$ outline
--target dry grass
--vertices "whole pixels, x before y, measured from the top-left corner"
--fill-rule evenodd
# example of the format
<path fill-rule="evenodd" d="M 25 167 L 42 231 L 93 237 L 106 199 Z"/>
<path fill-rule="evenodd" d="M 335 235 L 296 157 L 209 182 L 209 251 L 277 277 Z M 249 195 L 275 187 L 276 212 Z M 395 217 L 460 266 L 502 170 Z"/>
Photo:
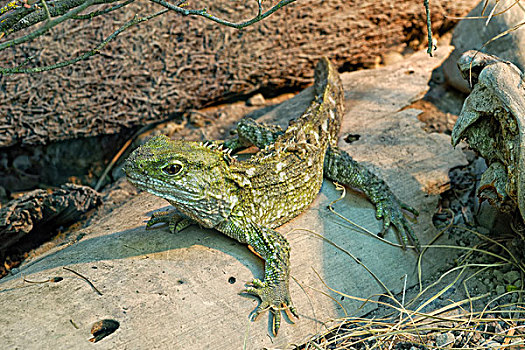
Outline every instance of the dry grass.
<path fill-rule="evenodd" d="M 507 265 L 521 274 L 521 286 L 524 286 L 525 264 L 522 258 L 509 248 L 511 240 L 524 240 L 522 235 L 517 229 L 515 235 L 502 235 L 496 238 L 489 237 L 474 230 L 449 224 L 441 230 L 430 244 L 425 246 L 420 256 L 418 267 L 420 284 L 419 293 L 411 300 L 405 303 L 405 291 L 400 301 L 389 292 L 380 296 L 379 300 L 365 299 L 344 294 L 325 285 L 331 291 L 341 296 L 365 303 L 372 303 L 385 310 L 382 314 L 387 316 L 377 318 L 345 317 L 335 321 L 325 331 L 314 336 L 297 349 L 464 349 L 525 349 L 525 303 L 523 299 L 524 290 L 508 285 L 505 293 L 491 297 L 491 293 L 473 296 L 469 288 L 469 282 L 479 277 L 482 272 L 487 273 Z M 452 249 L 461 250 L 462 254 L 457 260 L 457 265 L 444 273 L 431 284 L 423 288 L 423 274 L 421 266 L 421 257 L 430 249 Z M 468 248 L 454 245 L 437 245 L 433 243 L 450 229 L 459 230 L 478 238 L 477 243 Z M 433 303 L 447 292 L 458 285 L 462 286 L 466 298 L 459 301 L 447 300 L 445 305 L 428 312 Z M 517 295 L 517 302 L 507 302 L 512 295 Z M 484 306 L 478 307 L 482 301 Z"/>
<path fill-rule="evenodd" d="M 514 304 L 497 307 L 477 312 L 469 312 L 461 307 L 471 300 L 464 300 L 428 313 L 424 313 L 393 306 L 391 308 L 399 314 L 397 318 L 366 319 L 360 318 L 347 318 L 335 324 L 322 334 L 317 335 L 304 344 L 300 349 L 405 349 L 418 348 L 422 349 L 445 348 L 449 349 L 464 348 L 485 349 L 497 346 L 498 349 L 516 349 L 525 348 L 525 329 L 524 320 L 522 316 L 525 310 L 522 305 Z M 436 339 L 449 333 L 453 335 L 450 341 L 441 341 L 438 346 Z M 505 317 L 507 313 L 519 316 L 513 317 Z"/>

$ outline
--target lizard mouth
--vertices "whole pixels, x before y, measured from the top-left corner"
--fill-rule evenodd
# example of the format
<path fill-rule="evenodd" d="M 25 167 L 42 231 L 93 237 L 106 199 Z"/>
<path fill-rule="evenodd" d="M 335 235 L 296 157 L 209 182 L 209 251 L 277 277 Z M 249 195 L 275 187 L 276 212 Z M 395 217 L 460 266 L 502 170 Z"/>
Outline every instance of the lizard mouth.
<path fill-rule="evenodd" d="M 131 172 L 128 172 L 124 171 L 126 172 L 127 180 L 136 187 L 143 190 L 148 190 L 153 189 L 153 185 L 151 181 L 147 181 L 146 182 L 145 177 L 141 177 Z"/>
<path fill-rule="evenodd" d="M 126 160 L 124 164 L 122 169 L 128 178 L 130 178 L 133 174 L 133 170 L 134 166 L 132 164 L 129 160 Z"/>
<path fill-rule="evenodd" d="M 138 188 L 146 191 L 157 196 L 168 200 L 175 203 L 180 203 L 181 205 L 185 203 L 195 203 L 205 199 L 205 195 L 199 191 L 191 191 L 187 188 L 183 191 L 179 189 L 179 191 L 174 190 L 173 186 L 161 180 L 155 179 L 156 178 L 137 173 L 129 169 L 133 167 L 133 165 L 127 165 L 123 168 L 126 173 L 128 181 L 133 185 Z"/>

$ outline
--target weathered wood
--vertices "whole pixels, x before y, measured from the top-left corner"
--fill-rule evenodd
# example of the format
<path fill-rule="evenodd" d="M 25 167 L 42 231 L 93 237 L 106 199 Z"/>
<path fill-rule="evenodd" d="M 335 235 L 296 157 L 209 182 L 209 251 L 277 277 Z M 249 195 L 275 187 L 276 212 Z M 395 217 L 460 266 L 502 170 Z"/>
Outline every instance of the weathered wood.
<path fill-rule="evenodd" d="M 32 233 L 36 233 L 40 239 L 49 239 L 57 227 L 70 225 L 75 222 L 87 211 L 99 205 L 102 201 L 99 193 L 88 187 L 71 184 L 65 184 L 61 188 L 48 191 L 39 189 L 29 192 L 22 196 L 6 204 L 0 211 L 0 254 L 3 254 L 7 248 L 11 247 L 24 237 Z"/>
<path fill-rule="evenodd" d="M 291 260 L 293 281 L 289 286 L 301 318 L 293 325 L 284 322 L 277 338 L 268 337 L 269 324 L 263 317 L 252 323 L 247 315 L 259 304 L 256 300 L 239 296 L 245 281 L 262 277 L 263 262 L 245 247 L 221 234 L 194 225 L 177 234 L 170 234 L 166 227 L 145 231 L 145 223 L 155 209 L 167 208 L 167 201 L 146 193 L 138 195 L 110 213 L 93 220 L 91 225 L 74 233 L 85 237 L 66 248 L 58 247 L 21 265 L 17 275 L 0 280 L 0 338 L 5 349 L 51 348 L 82 349 L 90 345 L 87 339 L 93 323 L 103 317 L 117 320 L 122 327 L 99 343 L 102 349 L 291 349 L 309 336 L 324 329 L 324 322 L 348 315 L 359 317 L 374 307 L 374 302 L 364 303 L 345 296 L 376 299 L 385 291 L 365 269 L 344 252 L 350 253 L 372 272 L 395 294 L 410 288 L 416 282 L 417 255 L 380 242 L 329 212 L 327 206 L 342 194 L 326 180 L 318 197 L 308 210 L 278 230 L 287 236 L 292 248 Z M 453 150 L 448 135 L 425 132 L 416 118 L 420 111 L 406 107 L 426 93 L 432 72 L 453 49 L 443 46 L 433 59 L 421 52 L 403 62 L 375 70 L 354 72 L 342 75 L 347 106 L 339 145 L 384 178 L 398 196 L 421 211 L 415 229 L 423 244 L 438 234 L 431 221 L 439 199 L 438 193 L 427 193 L 432 188 L 443 188 L 448 179 L 448 170 L 467 163 L 461 149 Z M 375 208 L 359 194 L 349 191 L 344 199 L 334 204 L 335 209 L 358 225 L 374 233 L 381 231 L 381 222 L 375 219 Z M 313 90 L 307 89 L 261 119 L 284 125 L 307 107 Z M 442 275 L 436 271 L 455 259 L 453 250 L 429 249 L 422 258 L 423 276 Z M 32 281 L 43 281 L 52 277 L 72 276 L 62 268 L 68 267 L 89 278 L 104 296 L 97 295 L 82 279 L 64 278 L 60 284 L 22 284 L 20 276 Z M 361 135 L 360 139 L 351 143 L 344 142 L 349 133 Z M 395 242 L 395 232 L 387 232 L 386 239 Z M 327 241 L 311 233 L 323 234 Z M 346 295 L 327 290 L 327 286 Z M 71 319 L 80 329 L 71 327 Z"/>
<path fill-rule="evenodd" d="M 282 9 L 263 21 L 242 31 L 224 27 L 199 18 L 183 17 L 169 13 L 120 35 L 96 56 L 87 61 L 59 70 L 33 75 L 19 75 L 0 78 L 0 147 L 18 144 L 40 144 L 77 137 L 116 133 L 125 128 L 161 120 L 174 113 L 258 91 L 273 93 L 278 90 L 302 88 L 311 82 L 314 62 L 322 55 L 327 55 L 344 70 L 355 67 L 374 65 L 388 50 L 400 50 L 409 43 L 414 46 L 423 45 L 426 33 L 423 0 L 395 1 L 302 0 Z M 88 22 L 73 21 L 22 48 L 3 51 L 0 60 L 2 67 L 15 66 L 30 56 L 36 55 L 29 65 L 41 66 L 74 57 L 93 47 L 137 13 L 143 15 L 160 9 L 150 3 L 142 2 L 125 7 L 121 12 L 95 18 Z M 235 20 L 248 18 L 256 12 L 257 1 L 192 1 L 191 6 L 197 8 L 206 6 L 212 12 Z M 445 19 L 444 15 L 457 16 L 465 14 L 477 1 L 461 0 L 441 3 L 432 2 L 433 23 L 436 33 L 451 27 L 453 20 Z"/>
<path fill-rule="evenodd" d="M 525 219 L 525 150 L 525 90 L 523 86 L 523 72 L 511 62 L 505 61 L 496 56 L 485 54 L 472 50 L 464 53 L 458 61 L 458 68 L 464 78 L 472 84 L 472 92 L 465 101 L 461 112 L 452 132 L 452 141 L 454 146 L 463 139 L 486 160 L 488 167 L 481 178 L 477 194 L 481 202 L 485 200 L 503 212 L 514 212 L 517 206 L 523 219 Z"/>

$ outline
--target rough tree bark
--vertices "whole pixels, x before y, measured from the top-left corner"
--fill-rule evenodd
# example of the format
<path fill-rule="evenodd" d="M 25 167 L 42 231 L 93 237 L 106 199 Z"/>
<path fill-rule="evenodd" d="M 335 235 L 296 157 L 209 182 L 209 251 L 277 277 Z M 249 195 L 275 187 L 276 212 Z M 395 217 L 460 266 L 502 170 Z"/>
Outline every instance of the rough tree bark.
<path fill-rule="evenodd" d="M 327 55 L 344 70 L 358 66 L 372 66 L 386 50 L 399 50 L 410 41 L 425 45 L 425 11 L 422 0 L 397 1 L 343 0 L 301 0 L 278 11 L 263 21 L 241 31 L 221 26 L 198 18 L 182 17 L 174 13 L 168 13 L 121 34 L 95 57 L 63 69 L 32 75 L 0 76 L 0 147 L 22 144 L 30 145 L 87 136 L 118 133 L 122 129 L 162 120 L 175 113 L 259 91 L 271 93 L 284 89 L 299 89 L 311 82 L 314 62 L 322 55 Z M 0 57 L 0 66 L 17 66 L 30 56 L 35 56 L 29 64 L 38 66 L 50 64 L 81 53 L 93 47 L 135 14 L 145 15 L 159 9 L 153 3 L 133 3 L 108 17 L 100 16 L 88 22 L 69 22 L 25 46 L 6 50 Z M 461 0 L 457 1 L 431 1 L 433 29 L 437 34 L 454 23 L 445 17 L 465 15 L 477 1 Z M 214 2 L 192 1 L 192 6 L 207 5 L 210 11 L 235 20 L 250 17 L 256 10 L 257 2 L 219 0 Z"/>

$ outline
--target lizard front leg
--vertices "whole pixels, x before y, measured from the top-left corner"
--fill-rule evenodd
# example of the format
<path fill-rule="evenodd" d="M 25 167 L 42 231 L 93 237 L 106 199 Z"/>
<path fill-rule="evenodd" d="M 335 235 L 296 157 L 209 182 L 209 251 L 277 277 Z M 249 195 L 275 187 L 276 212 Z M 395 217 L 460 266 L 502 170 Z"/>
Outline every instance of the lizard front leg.
<path fill-rule="evenodd" d="M 261 299 L 261 303 L 253 313 L 251 318 L 253 322 L 258 317 L 260 313 L 269 309 L 273 316 L 272 329 L 272 334 L 277 335 L 281 321 L 281 310 L 285 311 L 292 321 L 290 313 L 298 319 L 298 314 L 292 302 L 289 291 L 289 261 L 290 249 L 288 241 L 279 232 L 256 224 L 242 218 L 237 219 L 233 218 L 215 228 L 242 243 L 250 245 L 257 255 L 264 259 L 265 265 L 264 280 L 255 279 L 250 283 L 247 284 L 247 288 L 240 292 L 257 296 Z"/>
<path fill-rule="evenodd" d="M 419 242 L 404 214 L 403 210 L 409 211 L 417 217 L 418 211 L 402 202 L 391 192 L 387 184 L 351 158 L 349 154 L 335 147 L 329 147 L 326 154 L 324 164 L 324 176 L 332 180 L 348 186 L 356 188 L 364 192 L 376 207 L 376 219 L 383 219 L 383 229 L 381 234 L 385 233 L 392 224 L 404 248 L 411 241 L 417 250 L 419 251 Z"/>

